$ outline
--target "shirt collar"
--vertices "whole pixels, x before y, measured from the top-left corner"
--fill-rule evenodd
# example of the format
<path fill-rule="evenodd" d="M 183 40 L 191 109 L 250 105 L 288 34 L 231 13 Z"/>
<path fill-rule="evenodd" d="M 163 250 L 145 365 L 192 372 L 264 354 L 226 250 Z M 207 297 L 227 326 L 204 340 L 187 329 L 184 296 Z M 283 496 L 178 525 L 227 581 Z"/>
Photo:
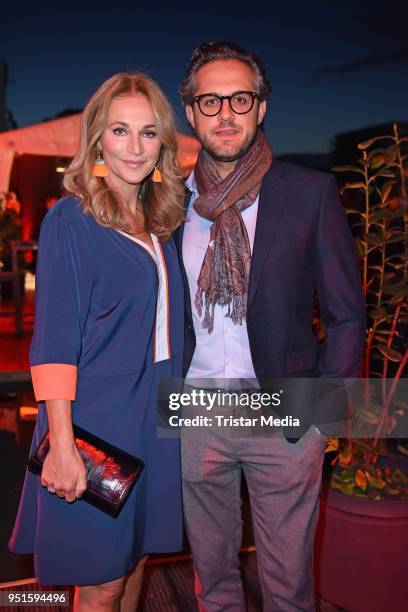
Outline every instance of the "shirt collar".
<path fill-rule="evenodd" d="M 194 174 L 194 170 L 192 170 L 185 183 L 186 187 L 196 196 L 198 196 L 198 191 L 196 182 Z"/>

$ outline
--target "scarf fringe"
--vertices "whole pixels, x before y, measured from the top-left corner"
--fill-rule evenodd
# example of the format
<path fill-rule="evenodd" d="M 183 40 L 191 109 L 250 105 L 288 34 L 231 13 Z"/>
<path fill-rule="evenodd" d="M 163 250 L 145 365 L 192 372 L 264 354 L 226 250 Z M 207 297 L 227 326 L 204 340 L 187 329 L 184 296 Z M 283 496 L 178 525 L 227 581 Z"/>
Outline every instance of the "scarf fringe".
<path fill-rule="evenodd" d="M 247 292 L 240 294 L 219 295 L 213 300 L 206 295 L 203 289 L 198 289 L 196 293 L 194 303 L 198 314 L 201 319 L 203 311 L 203 306 L 205 310 L 202 322 L 202 327 L 207 330 L 210 335 L 213 331 L 214 327 L 214 315 L 215 305 L 228 306 L 228 310 L 224 317 L 231 318 L 233 323 L 236 324 L 242 325 L 244 320 L 246 320 L 247 296 L 248 298 Z"/>

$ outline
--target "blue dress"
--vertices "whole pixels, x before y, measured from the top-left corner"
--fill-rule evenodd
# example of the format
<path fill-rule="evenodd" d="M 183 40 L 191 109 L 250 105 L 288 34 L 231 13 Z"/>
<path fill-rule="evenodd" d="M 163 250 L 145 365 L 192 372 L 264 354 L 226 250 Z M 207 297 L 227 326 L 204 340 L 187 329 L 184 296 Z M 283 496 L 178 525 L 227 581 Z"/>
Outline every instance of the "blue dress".
<path fill-rule="evenodd" d="M 168 277 L 170 358 L 154 363 L 154 342 L 158 280 L 156 263 L 146 250 L 115 230 L 100 226 L 90 214 L 84 214 L 75 198 L 67 197 L 59 201 L 48 213 L 41 228 L 36 291 L 36 319 L 30 357 L 31 364 L 72 364 L 78 367 L 76 399 L 72 405 L 73 422 L 125 451 L 142 459 L 147 465 L 119 516 L 115 520 L 82 500 L 69 504 L 40 485 L 39 478 L 27 472 L 15 526 L 9 548 L 16 553 L 34 553 L 36 576 L 42 584 L 96 584 L 110 581 L 127 574 L 141 554 L 177 551 L 182 548 L 182 520 L 179 440 L 158 438 L 156 433 L 157 387 L 160 378 L 181 378 L 184 311 L 182 281 L 173 239 L 162 246 Z M 40 401 L 32 448 L 36 446 L 48 427 L 45 403 Z"/>

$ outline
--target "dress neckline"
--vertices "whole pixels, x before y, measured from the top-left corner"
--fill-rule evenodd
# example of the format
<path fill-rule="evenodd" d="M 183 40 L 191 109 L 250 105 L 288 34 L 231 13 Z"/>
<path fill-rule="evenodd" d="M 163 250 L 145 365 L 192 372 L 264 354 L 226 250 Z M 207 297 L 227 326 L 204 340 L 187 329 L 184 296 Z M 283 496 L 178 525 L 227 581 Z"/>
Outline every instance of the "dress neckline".
<path fill-rule="evenodd" d="M 145 242 L 129 234 L 120 230 L 115 230 L 142 248 L 151 256 L 156 266 L 158 278 L 158 290 L 156 308 L 156 317 L 154 343 L 154 363 L 169 359 L 171 355 L 170 348 L 169 289 L 167 268 L 162 248 L 160 244 L 159 240 L 155 234 L 150 233 L 155 251 Z"/>
<path fill-rule="evenodd" d="M 137 244 L 147 251 L 157 265 L 158 261 L 158 257 L 157 254 L 159 241 L 156 235 L 150 232 L 150 235 L 152 239 L 154 250 L 144 241 L 139 239 L 134 236 L 123 231 L 115 228 L 115 230 L 129 240 L 130 240 Z"/>

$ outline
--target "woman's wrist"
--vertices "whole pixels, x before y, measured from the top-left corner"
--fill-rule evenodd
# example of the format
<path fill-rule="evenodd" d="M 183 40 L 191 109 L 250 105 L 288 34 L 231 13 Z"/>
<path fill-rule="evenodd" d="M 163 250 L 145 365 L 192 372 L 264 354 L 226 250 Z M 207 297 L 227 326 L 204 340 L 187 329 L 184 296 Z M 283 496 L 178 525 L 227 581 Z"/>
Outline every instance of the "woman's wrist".
<path fill-rule="evenodd" d="M 71 431 L 54 433 L 50 432 L 49 441 L 50 439 L 50 448 L 57 450 L 70 450 L 75 448 L 75 439 L 72 430 Z"/>
<path fill-rule="evenodd" d="M 75 442 L 72 423 L 71 401 L 67 400 L 47 400 L 46 403 L 47 412 L 48 416 L 50 447 L 56 450 L 61 449 L 65 451 L 75 448 Z"/>

